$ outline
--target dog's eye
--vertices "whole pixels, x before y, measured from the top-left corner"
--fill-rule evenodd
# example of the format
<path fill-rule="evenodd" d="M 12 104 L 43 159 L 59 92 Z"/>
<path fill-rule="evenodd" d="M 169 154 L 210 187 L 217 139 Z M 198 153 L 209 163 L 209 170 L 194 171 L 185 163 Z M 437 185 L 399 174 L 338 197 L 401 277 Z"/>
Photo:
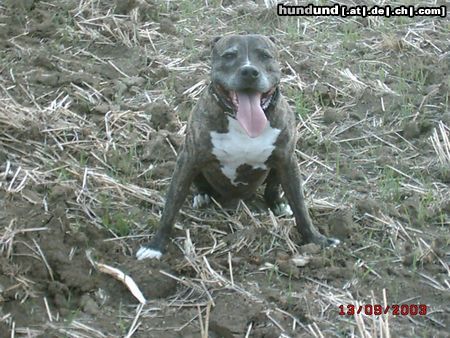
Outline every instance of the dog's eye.
<path fill-rule="evenodd" d="M 262 59 L 272 59 L 273 57 L 269 52 L 265 51 L 260 51 L 259 54 Z"/>
<path fill-rule="evenodd" d="M 222 55 L 223 58 L 228 60 L 232 60 L 233 59 L 237 56 L 237 52 L 233 52 L 229 51 L 231 52 L 227 52 Z"/>

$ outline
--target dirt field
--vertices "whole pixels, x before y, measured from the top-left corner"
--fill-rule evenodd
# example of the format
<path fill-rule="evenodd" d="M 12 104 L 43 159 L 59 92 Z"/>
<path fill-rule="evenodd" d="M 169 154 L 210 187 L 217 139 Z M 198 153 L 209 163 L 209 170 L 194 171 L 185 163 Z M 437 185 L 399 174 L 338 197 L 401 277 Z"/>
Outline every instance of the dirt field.
<path fill-rule="evenodd" d="M 277 17 L 275 8 L 267 8 L 264 1 L 63 0 L 59 1 L 0 0 L 0 337 L 447 337 L 450 330 L 450 141 L 450 19 L 435 17 Z M 313 220 L 322 232 L 342 239 L 342 246 L 324 251 L 314 245 L 299 245 L 301 241 L 291 218 L 276 218 L 265 209 L 261 197 L 240 204 L 236 210 L 224 210 L 218 205 L 200 210 L 191 209 L 192 193 L 184 204 L 168 254 L 160 261 L 135 261 L 134 254 L 155 233 L 177 152 L 181 145 L 189 112 L 208 82 L 210 43 L 213 37 L 234 32 L 271 34 L 279 44 L 283 70 L 282 91 L 298 115 L 298 158 L 305 181 L 304 187 Z M 426 304 L 427 314 L 395 315 L 391 309 L 385 315 L 340 315 L 340 305 L 363 305 Z M 104 263 L 131 276 L 148 301 L 142 306 L 122 282 L 102 271 Z M 421 5 L 436 6 L 436 1 L 423 1 Z M 367 0 L 369 7 L 380 2 Z M 391 6 L 416 3 L 407 1 Z"/>

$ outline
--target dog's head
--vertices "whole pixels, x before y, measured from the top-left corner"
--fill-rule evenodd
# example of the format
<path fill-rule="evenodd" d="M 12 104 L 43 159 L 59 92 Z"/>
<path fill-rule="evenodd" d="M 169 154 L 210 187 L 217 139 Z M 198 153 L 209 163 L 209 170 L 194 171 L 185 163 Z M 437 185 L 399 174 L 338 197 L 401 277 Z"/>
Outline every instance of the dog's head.
<path fill-rule="evenodd" d="M 272 40 L 266 36 L 258 35 L 231 35 L 215 39 L 213 47 L 211 74 L 212 83 L 216 91 L 226 103 L 236 111 L 238 120 L 250 136 L 254 137 L 260 134 L 265 124 L 262 114 L 268 107 L 277 89 L 280 80 L 281 74 L 277 50 Z"/>

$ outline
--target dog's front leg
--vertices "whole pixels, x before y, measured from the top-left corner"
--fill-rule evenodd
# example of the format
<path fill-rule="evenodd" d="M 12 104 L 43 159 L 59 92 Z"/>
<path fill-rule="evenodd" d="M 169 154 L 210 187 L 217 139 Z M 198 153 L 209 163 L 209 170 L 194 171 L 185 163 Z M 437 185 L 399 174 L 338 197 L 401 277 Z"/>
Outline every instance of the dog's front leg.
<path fill-rule="evenodd" d="M 173 227 L 175 219 L 189 191 L 190 186 L 197 172 L 195 157 L 188 153 L 183 146 L 183 149 L 178 156 L 176 165 L 168 191 L 166 195 L 165 204 L 157 233 L 151 241 L 151 242 L 141 247 L 136 255 L 139 260 L 147 258 L 155 258 L 159 259 L 162 255 L 169 240 Z"/>
<path fill-rule="evenodd" d="M 279 171 L 280 175 L 281 184 L 287 199 L 295 217 L 297 229 L 302 236 L 305 242 L 312 242 L 324 246 L 337 245 L 339 240 L 332 238 L 328 238 L 321 234 L 319 232 L 314 226 L 309 215 L 305 202 L 302 187 L 302 180 L 295 154 L 294 154 L 283 161 Z"/>

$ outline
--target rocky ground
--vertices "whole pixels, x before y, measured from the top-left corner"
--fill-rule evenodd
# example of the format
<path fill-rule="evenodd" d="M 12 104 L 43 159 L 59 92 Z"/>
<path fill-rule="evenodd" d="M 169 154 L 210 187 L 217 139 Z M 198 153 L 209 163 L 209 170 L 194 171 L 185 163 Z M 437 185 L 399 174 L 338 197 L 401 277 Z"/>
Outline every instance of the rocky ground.
<path fill-rule="evenodd" d="M 450 116 L 450 21 L 448 17 L 346 17 L 278 17 L 268 1 L 65 0 L 52 2 L 35 0 L 0 0 L 0 337 L 387 337 L 446 337 L 449 330 Z M 134 256 L 141 243 L 148 241 L 157 226 L 177 152 L 182 142 L 188 114 L 208 82 L 210 42 L 214 36 L 242 32 L 269 34 L 277 40 L 283 69 L 282 90 L 297 114 L 299 136 L 297 156 L 306 182 L 304 188 L 314 222 L 322 232 L 342 239 L 342 246 L 326 250 L 302 243 L 290 218 L 276 218 L 265 209 L 260 197 L 240 204 L 235 211 L 216 206 L 194 211 L 189 200 L 184 204 L 169 251 L 162 261 L 136 261 Z M 339 306 L 351 304 L 426 304 L 427 315 L 341 315 Z M 134 280 L 148 302 L 141 306 L 122 281 L 105 272 L 105 265 L 121 270 Z M 422 1 L 423 6 L 437 5 L 435 1 Z"/>

